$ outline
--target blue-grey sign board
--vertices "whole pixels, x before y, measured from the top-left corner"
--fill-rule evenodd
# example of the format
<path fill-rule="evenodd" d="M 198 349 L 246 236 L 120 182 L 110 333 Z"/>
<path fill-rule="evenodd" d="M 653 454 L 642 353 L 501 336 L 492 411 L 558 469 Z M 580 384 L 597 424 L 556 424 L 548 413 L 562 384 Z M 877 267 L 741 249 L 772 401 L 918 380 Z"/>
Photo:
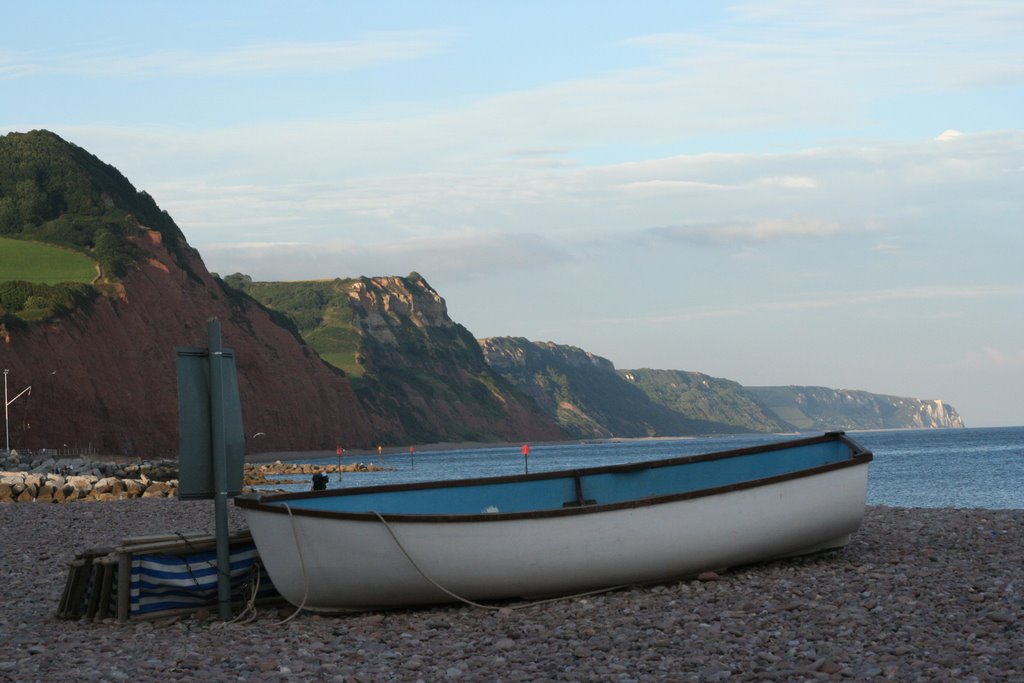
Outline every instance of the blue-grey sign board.
<path fill-rule="evenodd" d="M 211 390 L 209 352 L 201 348 L 178 347 L 176 360 L 179 410 L 179 499 L 201 499 L 212 498 L 216 495 L 214 472 L 213 423 L 217 407 L 211 405 Z M 223 390 L 222 418 L 224 434 L 227 477 L 227 493 L 234 496 L 242 492 L 245 443 L 240 401 L 233 352 L 223 348 L 220 364 Z"/>

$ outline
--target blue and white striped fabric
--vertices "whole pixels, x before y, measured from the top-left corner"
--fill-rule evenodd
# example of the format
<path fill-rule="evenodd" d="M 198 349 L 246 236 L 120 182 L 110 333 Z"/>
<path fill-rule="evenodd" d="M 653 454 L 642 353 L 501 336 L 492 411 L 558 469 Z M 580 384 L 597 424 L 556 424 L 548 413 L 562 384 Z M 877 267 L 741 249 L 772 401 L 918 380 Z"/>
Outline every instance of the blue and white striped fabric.
<path fill-rule="evenodd" d="M 186 554 L 141 554 L 133 556 L 131 573 L 130 614 L 134 616 L 169 610 L 216 605 L 218 601 L 216 555 L 214 551 Z M 232 546 L 230 553 L 230 568 L 232 603 L 248 600 L 251 590 L 249 584 L 255 577 L 253 566 L 261 562 L 254 544 Z M 273 597 L 278 593 L 260 564 L 260 587 L 257 599 Z"/>

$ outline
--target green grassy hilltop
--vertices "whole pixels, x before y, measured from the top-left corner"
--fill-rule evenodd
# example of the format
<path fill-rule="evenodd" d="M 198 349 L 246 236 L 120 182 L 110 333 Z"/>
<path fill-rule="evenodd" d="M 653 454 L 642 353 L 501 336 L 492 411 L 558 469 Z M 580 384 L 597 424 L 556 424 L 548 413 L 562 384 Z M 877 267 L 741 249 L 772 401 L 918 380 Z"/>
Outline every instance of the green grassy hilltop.
<path fill-rule="evenodd" d="M 97 269 L 95 261 L 81 253 L 50 244 L 0 237 L 0 281 L 16 280 L 53 285 L 62 282 L 75 282 L 89 284 L 97 277 Z"/>
<path fill-rule="evenodd" d="M 143 251 L 132 240 L 146 230 L 160 232 L 164 246 L 173 254 L 180 254 L 185 244 L 183 235 L 166 212 L 159 209 L 149 194 L 137 191 L 119 171 L 77 146 L 46 130 L 0 135 L 0 325 L 51 320 L 71 312 L 93 300 L 106 286 L 119 281 L 143 256 Z"/>
<path fill-rule="evenodd" d="M 293 325 L 296 332 L 328 363 L 352 377 L 360 377 L 365 369 L 355 360 L 360 346 L 359 336 L 352 327 L 352 309 L 348 299 L 348 288 L 353 280 L 340 278 L 332 280 L 283 282 L 253 282 L 251 277 L 238 273 L 224 277 L 224 283 L 236 290 L 244 292 L 272 311 L 287 319 L 277 318 L 278 323 L 288 327 Z"/>
<path fill-rule="evenodd" d="M 10 238 L 0 238 L 0 324 L 7 313 L 23 321 L 40 321 L 49 319 L 88 303 L 99 292 L 90 285 L 97 277 L 98 271 L 96 262 L 80 252 L 58 246 Z"/>
<path fill-rule="evenodd" d="M 0 137 L 0 236 L 60 246 L 86 254 L 101 265 L 103 277 L 109 280 L 122 277 L 142 253 L 129 242 L 145 227 L 159 232 L 166 247 L 173 253 L 179 253 L 185 239 L 168 214 L 160 209 L 147 193 L 137 191 L 117 169 L 49 131 L 36 130 L 28 133 L 11 133 Z M 14 279 L 5 273 L 0 273 L 0 279 Z"/>

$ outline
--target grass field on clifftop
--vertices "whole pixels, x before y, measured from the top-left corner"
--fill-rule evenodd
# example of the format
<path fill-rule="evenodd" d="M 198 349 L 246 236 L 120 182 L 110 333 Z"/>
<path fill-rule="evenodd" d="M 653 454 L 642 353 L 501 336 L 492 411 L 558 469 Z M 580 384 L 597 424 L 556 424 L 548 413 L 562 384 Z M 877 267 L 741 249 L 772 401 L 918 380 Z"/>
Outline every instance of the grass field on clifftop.
<path fill-rule="evenodd" d="M 361 377 L 366 370 L 355 361 L 360 345 L 359 335 L 353 329 L 351 305 L 348 298 L 348 289 L 353 281 L 347 279 L 283 282 L 250 282 L 244 285 L 245 292 L 267 307 L 285 313 L 292 318 L 306 342 L 313 347 L 322 359 L 352 377 Z"/>
<path fill-rule="evenodd" d="M 6 238 L 0 238 L 0 281 L 19 280 L 36 283 L 53 284 L 64 282 L 78 282 L 88 284 L 92 282 L 96 276 L 96 266 L 94 261 L 82 254 L 61 247 L 30 241 Z"/>

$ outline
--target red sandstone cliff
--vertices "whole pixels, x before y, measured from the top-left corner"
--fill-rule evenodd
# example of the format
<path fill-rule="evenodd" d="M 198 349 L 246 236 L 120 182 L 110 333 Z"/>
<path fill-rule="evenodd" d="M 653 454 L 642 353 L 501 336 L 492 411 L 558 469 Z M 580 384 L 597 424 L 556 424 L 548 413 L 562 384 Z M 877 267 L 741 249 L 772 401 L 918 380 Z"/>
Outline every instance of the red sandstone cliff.
<path fill-rule="evenodd" d="M 150 254 L 124 277 L 119 298 L 98 297 L 90 310 L 80 310 L 57 322 L 0 330 L 0 369 L 9 368 L 8 383 L 11 397 L 30 384 L 33 390 L 9 405 L 11 448 L 93 447 L 99 451 L 153 457 L 176 457 L 178 444 L 178 424 L 175 346 L 207 346 L 207 320 L 214 315 L 221 320 L 223 345 L 235 352 L 248 452 L 334 448 L 336 444 L 361 448 L 371 444 L 369 425 L 344 374 L 324 363 L 313 351 L 271 320 L 265 311 L 250 302 L 230 300 L 191 247 L 182 248 L 184 263 L 180 266 L 160 242 L 160 233 L 148 232 L 134 241 Z"/>

